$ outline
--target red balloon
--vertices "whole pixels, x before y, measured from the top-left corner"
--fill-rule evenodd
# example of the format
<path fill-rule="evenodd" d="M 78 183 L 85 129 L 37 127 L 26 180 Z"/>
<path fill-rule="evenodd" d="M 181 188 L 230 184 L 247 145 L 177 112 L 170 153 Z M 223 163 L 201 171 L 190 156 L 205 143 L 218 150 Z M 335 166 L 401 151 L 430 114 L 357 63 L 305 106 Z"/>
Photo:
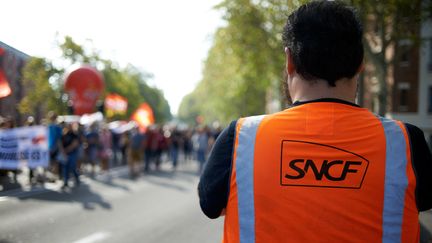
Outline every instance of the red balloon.
<path fill-rule="evenodd" d="M 90 66 L 82 66 L 77 68 L 66 74 L 65 81 L 65 91 L 69 94 L 74 110 L 74 115 L 82 115 L 88 113 L 93 113 L 95 109 L 96 102 L 100 96 L 104 88 L 104 82 L 102 74 L 94 68 Z"/>

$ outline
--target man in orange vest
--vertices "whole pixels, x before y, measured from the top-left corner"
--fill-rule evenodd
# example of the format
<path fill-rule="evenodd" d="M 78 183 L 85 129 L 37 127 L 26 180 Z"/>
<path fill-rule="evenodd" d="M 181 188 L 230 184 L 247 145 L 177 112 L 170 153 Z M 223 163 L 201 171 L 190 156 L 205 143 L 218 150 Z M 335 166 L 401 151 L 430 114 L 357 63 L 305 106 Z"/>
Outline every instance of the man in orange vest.
<path fill-rule="evenodd" d="M 266 243 L 281 242 L 419 242 L 419 211 L 432 209 L 432 158 L 422 131 L 413 125 L 378 116 L 355 104 L 358 77 L 363 61 L 362 26 L 353 9 L 339 2 L 329 1 L 307 3 L 289 16 L 283 34 L 286 58 L 287 84 L 293 104 L 290 108 L 275 114 L 242 118 L 233 122 L 219 136 L 210 155 L 198 186 L 201 208 L 208 217 L 213 218 L 225 215 L 223 242 L 262 242 Z"/>

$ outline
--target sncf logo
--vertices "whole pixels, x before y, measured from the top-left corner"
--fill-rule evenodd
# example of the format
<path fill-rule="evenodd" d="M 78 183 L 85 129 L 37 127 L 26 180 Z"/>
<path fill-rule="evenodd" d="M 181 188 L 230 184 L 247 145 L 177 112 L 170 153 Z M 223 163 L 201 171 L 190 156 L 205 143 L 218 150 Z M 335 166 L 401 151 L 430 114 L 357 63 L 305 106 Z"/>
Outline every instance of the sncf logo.
<path fill-rule="evenodd" d="M 280 178 L 282 186 L 298 186 L 321 187 L 347 188 L 356 189 L 361 188 L 362 183 L 366 174 L 369 162 L 366 158 L 352 152 L 348 151 L 332 146 L 302 141 L 288 140 L 282 141 L 281 162 L 281 171 Z"/>
<path fill-rule="evenodd" d="M 356 169 L 350 169 L 350 165 L 360 165 L 363 163 L 360 161 L 351 161 L 335 160 L 331 161 L 325 160 L 322 163 L 320 168 L 318 168 L 317 164 L 314 160 L 310 159 L 304 160 L 306 159 L 295 159 L 290 161 L 289 165 L 290 169 L 294 170 L 296 175 L 291 175 L 288 173 L 284 176 L 289 179 L 299 179 L 304 178 L 306 174 L 310 169 L 314 175 L 316 180 L 321 180 L 325 178 L 332 181 L 341 181 L 345 180 L 348 173 L 356 173 L 359 171 Z M 330 170 L 335 167 L 334 166 L 343 165 L 342 171 L 339 175 L 335 176 L 330 174 Z"/>

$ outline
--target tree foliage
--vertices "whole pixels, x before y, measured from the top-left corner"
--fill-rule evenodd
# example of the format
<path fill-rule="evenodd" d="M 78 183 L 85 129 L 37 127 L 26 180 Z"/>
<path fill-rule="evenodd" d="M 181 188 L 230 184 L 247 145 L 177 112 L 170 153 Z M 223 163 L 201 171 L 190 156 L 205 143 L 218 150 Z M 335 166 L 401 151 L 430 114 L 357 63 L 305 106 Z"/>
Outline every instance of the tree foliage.
<path fill-rule="evenodd" d="M 398 47 L 401 40 L 409 40 L 414 46 L 418 46 L 421 40 L 419 35 L 420 25 L 423 18 L 431 13 L 430 3 L 426 4 L 422 6 L 422 0 L 399 0 L 377 1 L 371 1 L 352 0 L 346 1 L 357 8 L 364 26 L 364 41 L 366 62 L 372 65 L 373 69 L 369 75 L 374 77 L 378 80 L 376 92 L 374 97 L 378 106 L 375 110 L 379 115 L 384 115 L 390 111 L 389 106 L 390 95 L 388 78 L 392 75 L 390 68 L 398 57 L 394 55 L 395 51 Z M 430 1 L 423 1 L 426 3 Z"/>
<path fill-rule="evenodd" d="M 179 118 L 188 121 L 193 121 L 197 115 L 201 115 L 209 122 L 215 120 L 226 123 L 240 116 L 261 114 L 265 112 L 267 91 L 273 82 L 278 79 L 274 72 L 276 64 L 272 53 L 274 48 L 269 38 L 270 34 L 264 15 L 257 5 L 248 0 L 227 0 L 218 5 L 217 9 L 223 11 L 227 25 L 216 31 L 213 45 L 209 51 L 207 59 L 204 64 L 203 78 L 194 91 L 183 100 L 179 109 Z"/>
<path fill-rule="evenodd" d="M 203 78 L 194 91 L 183 99 L 178 112 L 181 119 L 192 123 L 197 115 L 202 115 L 208 122 L 218 120 L 225 124 L 231 120 L 243 116 L 264 113 L 266 103 L 279 98 L 283 108 L 286 103 L 284 92 L 284 71 L 285 57 L 282 44 L 281 34 L 288 15 L 299 6 L 310 1 L 301 0 L 225 0 L 215 8 L 223 12 L 226 25 L 218 29 L 214 35 L 213 42 L 204 65 Z M 396 56 L 388 55 L 390 47 L 394 49 L 400 39 L 410 39 L 419 44 L 417 29 L 411 26 L 418 26 L 422 16 L 431 16 L 431 3 L 422 5 L 421 0 L 397 0 L 381 1 L 343 0 L 358 9 L 361 18 L 365 27 L 365 35 L 364 40 L 366 52 L 366 62 L 371 63 L 374 69 L 370 74 L 379 80 L 379 88 L 375 89 L 379 107 L 375 111 L 382 115 L 387 112 L 388 88 L 388 75 L 392 75 L 389 68 Z"/>
<path fill-rule="evenodd" d="M 112 93 L 120 94 L 128 99 L 128 109 L 126 115 L 117 115 L 110 119 L 128 119 L 141 103 L 146 102 L 152 107 L 155 116 L 156 122 L 164 122 L 171 119 L 170 107 L 162 91 L 154 87 L 149 86 L 146 81 L 153 76 L 131 65 L 124 68 L 119 67 L 115 62 L 100 57 L 96 51 L 89 51 L 83 46 L 76 43 L 71 37 L 66 36 L 62 42 L 58 44 L 65 62 L 65 67 L 54 68 L 50 61 L 43 58 L 33 58 L 29 61 L 24 69 L 24 82 L 31 92 L 19 103 L 20 111 L 28 114 L 45 113 L 49 110 L 54 110 L 61 114 L 65 114 L 67 110 L 66 105 L 67 101 L 65 93 L 63 89 L 63 74 L 71 65 L 80 64 L 89 64 L 97 68 L 102 72 L 105 82 L 105 91 L 101 98 L 101 102 L 107 94 Z"/>
<path fill-rule="evenodd" d="M 23 85 L 26 94 L 18 105 L 18 108 L 21 113 L 34 116 L 36 120 L 40 120 L 47 110 L 52 110 L 61 113 L 66 112 L 66 104 L 63 102 L 59 102 L 61 96 L 60 92 L 52 87 L 48 81 L 52 77 L 60 72 L 59 70 L 55 69 L 50 62 L 43 58 L 31 57 L 23 69 Z"/>

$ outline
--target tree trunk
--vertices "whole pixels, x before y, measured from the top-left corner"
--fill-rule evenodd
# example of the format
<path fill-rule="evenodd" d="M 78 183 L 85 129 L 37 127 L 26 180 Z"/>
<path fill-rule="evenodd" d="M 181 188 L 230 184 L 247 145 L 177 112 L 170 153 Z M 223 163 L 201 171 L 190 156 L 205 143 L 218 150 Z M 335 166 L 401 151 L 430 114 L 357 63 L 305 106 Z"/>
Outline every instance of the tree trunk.
<path fill-rule="evenodd" d="M 379 104 L 378 105 L 378 115 L 382 116 L 386 116 L 385 115 L 387 111 L 387 94 L 388 92 L 386 79 L 387 67 L 385 63 L 381 68 L 383 69 L 381 70 L 379 70 L 377 76 L 379 84 L 378 99 Z"/>

